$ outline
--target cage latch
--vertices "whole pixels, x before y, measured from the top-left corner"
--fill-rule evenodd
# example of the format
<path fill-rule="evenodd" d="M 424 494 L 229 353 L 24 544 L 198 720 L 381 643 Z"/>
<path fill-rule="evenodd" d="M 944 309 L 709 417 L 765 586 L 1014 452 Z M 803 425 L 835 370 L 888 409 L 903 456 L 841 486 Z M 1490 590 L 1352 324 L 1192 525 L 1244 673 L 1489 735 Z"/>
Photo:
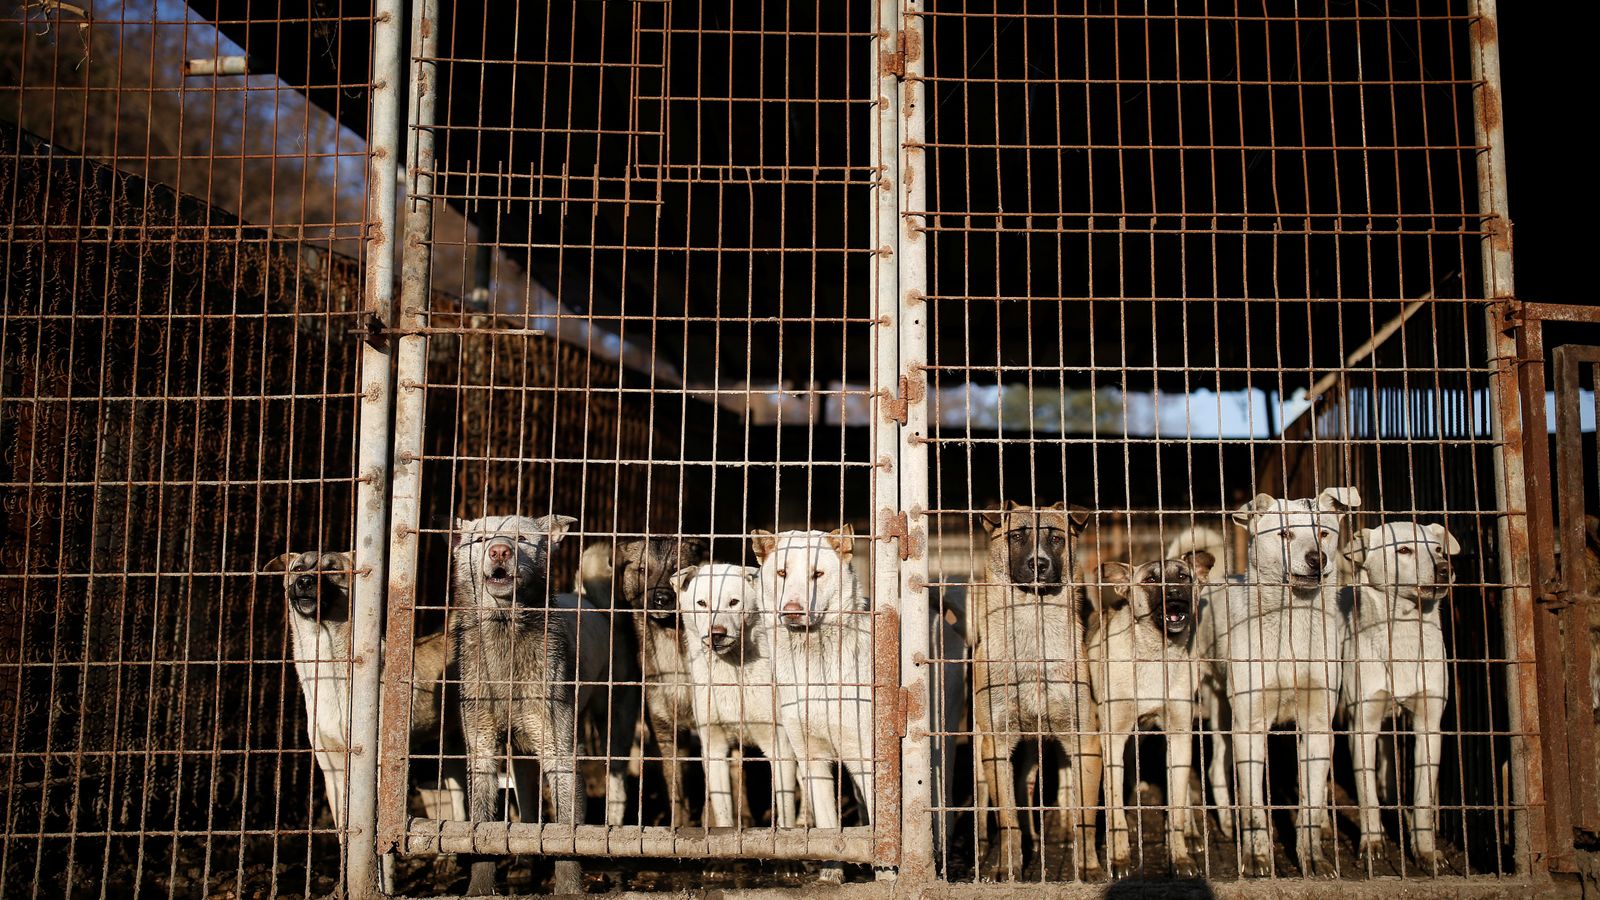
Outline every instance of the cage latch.
<path fill-rule="evenodd" d="M 895 540 L 899 542 L 899 556 L 901 560 L 908 560 L 921 554 L 922 535 L 910 527 L 907 512 L 884 509 L 880 514 L 879 539 L 885 541 Z"/>
<path fill-rule="evenodd" d="M 925 392 L 925 378 L 920 369 L 915 369 L 907 375 L 902 375 L 898 381 L 898 393 L 892 397 L 884 390 L 881 397 L 885 417 L 901 425 L 907 424 L 909 405 L 923 400 Z"/>

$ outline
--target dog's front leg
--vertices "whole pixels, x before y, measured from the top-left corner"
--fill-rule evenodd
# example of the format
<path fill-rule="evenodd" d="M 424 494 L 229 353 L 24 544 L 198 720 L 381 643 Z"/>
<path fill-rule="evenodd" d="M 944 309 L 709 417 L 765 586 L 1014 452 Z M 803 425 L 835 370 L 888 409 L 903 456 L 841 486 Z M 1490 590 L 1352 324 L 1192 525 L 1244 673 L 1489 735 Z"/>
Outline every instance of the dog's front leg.
<path fill-rule="evenodd" d="M 796 824 L 797 764 L 793 749 L 781 726 L 774 728 L 769 745 L 761 748 L 772 762 L 774 798 L 773 803 L 773 823 L 779 827 L 791 827 Z"/>
<path fill-rule="evenodd" d="M 1071 761 L 1077 792 L 1076 803 L 1070 808 L 1069 823 L 1073 828 L 1074 854 L 1082 870 L 1084 880 L 1093 880 L 1099 877 L 1101 869 L 1095 844 L 1095 834 L 1098 805 L 1098 794 L 1101 786 L 1103 757 L 1096 718 L 1090 717 L 1075 740 L 1076 750 Z M 1079 709 L 1092 709 L 1085 686 Z M 1074 738 L 1063 738 L 1063 746 L 1072 746 Z"/>
<path fill-rule="evenodd" d="M 1413 807 L 1410 813 L 1414 857 L 1420 866 L 1435 872 L 1444 865 L 1444 858 L 1436 844 L 1437 783 L 1442 749 L 1441 723 L 1446 701 L 1441 697 L 1418 697 L 1412 712 L 1414 734 L 1413 789 Z"/>
<path fill-rule="evenodd" d="M 726 733 L 722 728 L 714 726 L 701 726 L 700 739 L 703 755 L 709 801 L 708 806 L 710 814 L 703 816 L 706 825 L 718 827 L 733 827 L 735 823 L 732 793 L 732 778 L 729 743 Z"/>
<path fill-rule="evenodd" d="M 1017 735 L 988 732 L 983 735 L 984 770 L 996 816 L 999 834 L 999 858 L 992 874 L 995 879 L 1014 879 L 1020 875 L 1022 868 L 1022 851 L 1021 828 L 1016 796 L 1015 773 L 1011 757 L 1017 741 Z"/>
<path fill-rule="evenodd" d="M 463 728 L 468 756 L 467 780 L 469 816 L 471 823 L 491 822 L 495 817 L 495 802 L 498 792 L 498 753 L 499 745 L 497 729 L 473 721 L 479 716 L 463 713 Z M 495 861 L 490 858 L 473 854 L 467 857 L 470 861 L 470 874 L 467 896 L 493 895 L 495 887 Z"/>
<path fill-rule="evenodd" d="M 1355 771 L 1360 824 L 1360 849 L 1370 859 L 1375 859 L 1382 855 L 1384 840 L 1379 805 L 1376 765 L 1380 730 L 1387 704 L 1385 696 L 1377 698 L 1368 698 L 1355 704 L 1350 716 L 1355 733 L 1351 742 L 1352 762 Z"/>
<path fill-rule="evenodd" d="M 1167 827 L 1169 853 L 1174 876 L 1182 878 L 1196 877 L 1198 872 L 1189 850 L 1187 838 L 1193 816 L 1190 793 L 1193 750 L 1192 733 L 1187 729 L 1192 726 L 1193 718 L 1192 710 L 1186 705 L 1176 705 L 1169 712 L 1163 725 L 1166 731 L 1168 764 L 1167 785 L 1168 818 Z"/>
<path fill-rule="evenodd" d="M 1297 851 L 1303 875 L 1332 875 L 1330 864 L 1323 851 L 1322 839 L 1322 825 L 1328 814 L 1327 802 L 1332 751 L 1331 708 L 1336 693 L 1321 694 L 1314 691 L 1297 719 L 1301 722 L 1300 749 L 1300 785 L 1302 804 L 1297 820 Z"/>
<path fill-rule="evenodd" d="M 573 703 L 563 699 L 554 699 L 549 703 L 547 723 L 527 721 L 526 730 L 539 747 L 541 768 L 546 776 L 554 801 L 557 824 L 576 826 L 580 819 L 578 786 L 579 782 L 576 772 L 576 739 Z M 577 860 L 564 859 L 555 861 L 551 893 L 559 895 L 582 894 L 583 890 L 581 867 Z"/>
<path fill-rule="evenodd" d="M 1244 854 L 1241 873 L 1248 876 L 1265 876 L 1271 874 L 1272 866 L 1268 816 L 1265 804 L 1265 771 L 1268 730 L 1270 726 L 1263 716 L 1256 716 L 1252 707 L 1262 701 L 1236 696 L 1233 703 L 1235 711 L 1233 745 L 1236 768 L 1236 783 L 1243 822 Z"/>
<path fill-rule="evenodd" d="M 1103 764 L 1105 787 L 1104 797 L 1107 810 L 1107 854 L 1112 876 L 1121 878 L 1131 872 L 1130 838 L 1124 801 L 1125 766 L 1124 756 L 1130 736 L 1125 710 L 1130 706 L 1125 703 L 1108 703 L 1105 708 L 1106 730 L 1102 736 L 1104 753 Z M 1079 781 L 1084 777 L 1079 773 Z"/>
<path fill-rule="evenodd" d="M 339 752 L 316 750 L 315 756 L 324 779 L 325 790 L 335 829 L 342 832 L 345 826 L 345 799 L 344 754 Z"/>

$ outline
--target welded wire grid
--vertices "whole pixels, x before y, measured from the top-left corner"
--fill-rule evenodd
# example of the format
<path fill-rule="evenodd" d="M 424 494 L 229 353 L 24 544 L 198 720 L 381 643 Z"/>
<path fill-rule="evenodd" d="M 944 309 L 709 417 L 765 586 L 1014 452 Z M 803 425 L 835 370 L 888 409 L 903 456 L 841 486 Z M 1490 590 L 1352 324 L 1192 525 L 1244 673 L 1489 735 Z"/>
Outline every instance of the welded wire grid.
<path fill-rule="evenodd" d="M 772 608 L 748 620 L 748 667 L 730 650 L 717 676 L 686 661 L 687 643 L 712 625 L 671 575 L 694 562 L 757 566 L 754 532 L 855 530 L 852 565 L 870 596 L 876 519 L 870 434 L 875 317 L 869 304 L 871 149 L 872 10 L 861 3 L 789 8 L 789 4 L 632 3 L 522 5 L 509 23 L 467 5 L 420 11 L 433 44 L 416 43 L 411 64 L 431 91 L 432 121 L 411 121 L 434 163 L 410 183 L 410 202 L 463 211 L 473 226 L 463 239 L 433 226 L 431 289 L 467 298 L 464 309 L 433 309 L 407 331 L 428 338 L 418 521 L 396 523 L 401 547 L 416 527 L 416 603 L 390 616 L 390 634 L 427 634 L 457 621 L 475 596 L 451 581 L 453 518 L 565 515 L 576 520 L 524 602 L 582 584 L 584 599 L 610 627 L 577 637 L 577 655 L 609 660 L 601 677 L 579 673 L 578 692 L 598 691 L 598 706 L 579 715 L 572 744 L 582 780 L 575 831 L 554 820 L 550 785 L 497 795 L 496 826 L 424 816 L 405 820 L 399 846 L 412 854 L 469 851 L 624 857 L 752 856 L 871 861 L 870 795 L 855 796 L 848 779 L 815 773 L 838 758 L 857 771 L 892 773 L 867 708 L 884 639 L 866 609 L 837 611 L 813 632 L 836 634 L 822 656 L 828 709 L 844 709 L 865 741 L 832 757 L 809 748 L 814 780 L 841 810 L 845 832 L 779 832 L 774 769 L 760 745 L 777 730 L 772 645 L 791 639 Z M 734 736 L 734 821 L 717 826 L 695 695 L 734 695 L 717 714 Z M 470 756 L 447 736 L 410 750 L 409 767 L 468 764 Z M 621 884 L 656 885 L 705 876 L 660 863 L 616 874 Z M 536 747 L 498 735 L 495 768 L 538 757 Z M 513 653 L 546 646 L 556 625 L 545 620 L 513 640 Z M 625 750 L 606 740 L 608 707 L 627 703 Z M 515 886 L 545 874 L 507 861 L 496 877 Z M 625 769 L 624 796 L 604 776 L 618 762 Z M 415 721 L 417 709 L 385 708 L 385 719 Z M 681 771 L 683 804 L 673 808 L 672 771 Z M 436 265 L 452 243 L 460 269 Z M 401 878 L 400 889 L 426 891 L 434 884 Z"/>
<path fill-rule="evenodd" d="M 0 190 L 7 225 L 0 327 L 0 479 L 5 521 L 0 570 L 0 722 L 4 722 L 0 892 L 8 896 L 322 894 L 334 887 L 341 844 L 307 737 L 307 708 L 296 673 L 282 574 L 262 572 L 284 552 L 345 553 L 351 545 L 359 267 L 352 257 L 364 204 L 363 143 L 271 76 L 184 77 L 185 60 L 214 61 L 244 53 L 179 4 L 14 4 L 0 14 Z M 330 588 L 321 605 L 331 626 L 340 604 Z"/>
<path fill-rule="evenodd" d="M 1361 854 L 1347 721 L 1333 727 L 1332 834 L 1320 839 L 1333 875 L 1505 875 L 1531 863 L 1516 852 L 1507 683 L 1522 677 L 1500 620 L 1511 587 L 1499 576 L 1496 492 L 1479 259 L 1484 223 L 1477 213 L 1471 23 L 1464 4 L 1302 4 L 1288 10 L 1212 3 L 1197 8 L 1108 3 L 1068 12 L 1042 5 L 1004 15 L 930 3 L 925 13 L 928 209 L 930 275 L 931 533 L 934 583 L 966 594 L 972 618 L 990 538 L 980 515 L 1013 502 L 1036 508 L 1065 500 L 1090 512 L 1068 580 L 1086 588 L 1083 627 L 1102 627 L 1118 599 L 1100 564 L 1156 562 L 1195 525 L 1215 530 L 1216 575 L 1246 572 L 1243 532 L 1228 517 L 1255 494 L 1308 499 L 1333 486 L 1356 486 L 1362 498 L 1339 540 L 1382 522 L 1443 523 L 1460 542 L 1450 597 L 1439 604 L 1449 677 L 1439 774 L 1439 867 L 1409 855 L 1410 785 L 1384 795 L 1385 840 Z M 981 807 L 982 739 L 971 715 L 941 732 L 957 747 L 957 775 L 937 783 L 935 809 L 957 823 L 938 855 L 945 877 L 1051 879 L 1080 876 L 1091 850 L 1058 823 L 1081 802 L 1056 782 L 1076 779 L 1048 728 L 1022 725 L 1020 758 L 1037 773 L 1018 791 L 1024 857 L 1009 871 L 992 808 Z M 1113 861 L 1109 843 L 1093 848 L 1101 865 L 1153 878 L 1177 872 L 1167 834 L 1169 741 L 1131 740 L 1126 772 L 1127 795 L 1091 801 L 1091 814 L 1124 803 L 1131 835 L 1129 859 Z M 1205 877 L 1233 878 L 1248 861 L 1241 830 L 1224 839 L 1209 777 L 1211 722 L 1168 723 L 1195 750 L 1190 809 L 1203 819 L 1192 843 L 1194 868 Z M 1271 737 L 1265 771 L 1271 815 L 1269 874 L 1305 875 L 1292 821 L 1303 816 L 1290 737 Z M 1011 659 L 983 632 L 971 664 L 952 654 L 942 663 L 943 678 L 977 677 L 994 662 L 1033 665 L 1024 687 L 1044 696 L 1043 657 Z M 1384 732 L 1403 783 L 1418 764 L 1404 720 Z M 1161 650 L 1143 670 L 1157 693 L 1175 676 L 1160 663 L 1193 654 L 1156 639 Z M 1336 639 L 1319 645 L 1312 659 L 1340 659 Z M 1266 659 L 1282 658 L 1276 633 L 1266 636 Z M 1117 694 L 1108 687 L 1096 693 L 1097 713 Z M 1237 805 L 1241 774 L 1226 769 Z M 990 584 L 1012 582 L 1002 565 Z"/>

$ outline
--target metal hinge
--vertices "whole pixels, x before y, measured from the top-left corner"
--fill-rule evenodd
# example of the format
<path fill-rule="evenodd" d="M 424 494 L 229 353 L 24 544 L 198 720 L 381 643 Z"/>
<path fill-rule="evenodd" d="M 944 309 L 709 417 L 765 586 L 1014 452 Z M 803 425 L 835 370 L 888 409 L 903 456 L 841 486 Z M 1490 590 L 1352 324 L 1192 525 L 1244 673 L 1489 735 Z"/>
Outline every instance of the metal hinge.
<path fill-rule="evenodd" d="M 885 417 L 901 425 L 908 424 L 908 408 L 911 403 L 921 402 L 925 395 L 925 377 L 920 368 L 914 368 L 909 375 L 904 375 L 899 378 L 897 395 L 891 395 L 886 391 L 880 392 Z"/>
<path fill-rule="evenodd" d="M 906 59 L 904 50 L 895 51 L 882 53 L 880 62 L 882 74 L 891 75 L 897 78 L 905 78 L 905 63 Z"/>
<path fill-rule="evenodd" d="M 902 561 L 921 555 L 923 538 L 921 532 L 911 529 L 907 512 L 884 509 L 880 515 L 879 540 L 895 540 L 899 542 L 899 556 Z"/>

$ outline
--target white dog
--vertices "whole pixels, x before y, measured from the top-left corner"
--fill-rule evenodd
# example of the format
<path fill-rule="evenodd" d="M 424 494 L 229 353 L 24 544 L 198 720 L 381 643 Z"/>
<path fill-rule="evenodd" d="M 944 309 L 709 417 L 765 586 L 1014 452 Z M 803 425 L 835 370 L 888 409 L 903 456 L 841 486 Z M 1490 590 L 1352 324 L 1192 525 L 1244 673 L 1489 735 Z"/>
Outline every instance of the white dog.
<path fill-rule="evenodd" d="M 873 650 L 869 602 L 850 563 L 853 553 L 853 530 L 847 526 L 835 531 L 754 532 L 754 551 L 760 563 L 760 590 L 765 609 L 776 613 L 782 627 L 775 629 L 774 661 L 779 687 L 780 716 L 797 758 L 816 827 L 840 828 L 840 818 L 831 765 L 838 762 L 854 781 L 870 823 L 873 817 L 874 779 Z"/>
<path fill-rule="evenodd" d="M 749 744 L 759 748 L 772 765 L 774 791 L 773 820 L 778 827 L 795 825 L 796 759 L 777 713 L 777 696 L 770 637 L 763 629 L 759 569 L 719 563 L 681 568 L 671 578 L 677 592 L 696 723 L 705 760 L 707 786 L 710 796 L 708 825 L 730 827 L 735 825 L 731 753 L 732 747 Z"/>
<path fill-rule="evenodd" d="M 1439 604 L 1449 593 L 1452 571 L 1449 557 L 1460 552 L 1459 543 L 1442 525 L 1399 522 L 1360 531 L 1345 552 L 1357 579 L 1349 590 L 1349 616 L 1343 642 L 1344 664 L 1342 694 L 1353 733 L 1351 747 L 1357 782 L 1363 851 L 1374 854 L 1382 851 L 1383 835 L 1378 806 L 1376 769 L 1379 732 L 1384 718 L 1409 712 L 1414 733 L 1413 808 L 1409 814 L 1413 853 L 1421 866 L 1436 867 L 1444 861 L 1436 846 L 1437 783 L 1442 745 L 1440 724 L 1449 696 L 1449 678 Z"/>
<path fill-rule="evenodd" d="M 1324 489 L 1314 500 L 1280 500 L 1261 493 L 1235 513 L 1235 520 L 1250 532 L 1245 580 L 1216 585 L 1205 592 L 1207 603 L 1197 656 L 1208 659 L 1226 689 L 1231 711 L 1234 757 L 1245 840 L 1244 875 L 1270 874 L 1271 855 L 1265 779 L 1267 737 L 1273 725 L 1293 722 L 1298 728 L 1300 813 L 1297 819 L 1297 854 L 1303 874 L 1332 871 L 1319 838 L 1328 817 L 1327 799 L 1332 748 L 1332 723 L 1340 686 L 1340 638 L 1343 628 L 1337 602 L 1336 562 L 1342 514 L 1361 503 L 1354 487 Z"/>

